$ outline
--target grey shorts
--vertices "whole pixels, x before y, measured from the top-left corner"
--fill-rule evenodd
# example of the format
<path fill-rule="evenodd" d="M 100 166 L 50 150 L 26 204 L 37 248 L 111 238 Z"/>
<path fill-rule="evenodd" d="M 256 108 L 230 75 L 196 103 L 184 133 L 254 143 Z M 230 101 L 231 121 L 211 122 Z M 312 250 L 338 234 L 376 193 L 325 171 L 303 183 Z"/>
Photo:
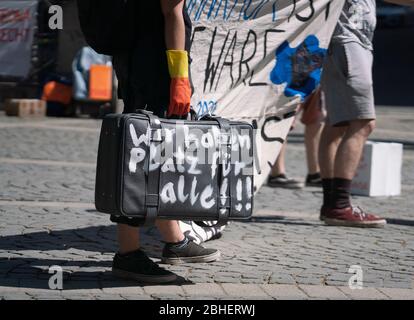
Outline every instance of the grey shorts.
<path fill-rule="evenodd" d="M 356 42 L 350 42 L 345 44 L 332 43 L 328 51 L 328 55 L 324 65 L 321 83 L 324 94 L 327 113 L 327 124 L 334 126 L 348 125 L 349 121 L 358 120 L 373 120 L 376 118 L 373 88 L 372 66 L 373 66 L 373 53 Z"/>

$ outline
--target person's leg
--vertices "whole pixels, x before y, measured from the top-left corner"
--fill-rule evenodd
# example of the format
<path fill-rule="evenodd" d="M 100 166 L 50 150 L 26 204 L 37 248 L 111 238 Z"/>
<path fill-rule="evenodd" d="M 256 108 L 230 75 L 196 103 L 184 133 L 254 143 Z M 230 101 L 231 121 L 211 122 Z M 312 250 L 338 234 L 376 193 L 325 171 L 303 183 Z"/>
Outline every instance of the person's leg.
<path fill-rule="evenodd" d="M 321 121 L 317 121 L 309 124 L 305 126 L 305 131 L 304 135 L 305 141 L 305 148 L 306 152 L 308 173 L 306 179 L 306 186 L 313 187 L 322 187 L 322 179 L 320 171 L 319 158 L 319 145 L 322 132 L 324 125 Z"/>
<path fill-rule="evenodd" d="M 334 175 L 334 170 L 336 154 L 340 143 L 344 134 L 345 135 L 346 127 L 336 127 L 326 124 L 323 129 L 321 135 L 319 146 L 319 163 L 321 171 L 321 175 L 323 179 L 333 179 Z"/>
<path fill-rule="evenodd" d="M 182 242 L 185 238 L 185 237 L 181 230 L 179 226 L 178 221 L 174 220 L 156 220 L 156 225 L 161 234 L 162 237 L 165 242 L 170 243 L 177 243 Z"/>
<path fill-rule="evenodd" d="M 119 248 L 119 253 L 122 255 L 133 252 L 139 249 L 139 229 L 140 228 L 131 226 L 124 224 L 118 223 L 117 226 L 117 237 Z"/>
<path fill-rule="evenodd" d="M 177 277 L 171 272 L 160 267 L 154 262 L 140 249 L 139 240 L 139 229 L 138 225 L 142 224 L 143 220 L 130 220 L 126 218 L 112 216 L 111 220 L 118 223 L 117 233 L 119 248 L 118 252 L 115 256 L 113 262 L 112 271 L 114 275 L 122 278 L 131 279 L 143 282 L 154 283 L 165 283 L 175 281 Z M 212 262 L 220 259 L 220 250 L 204 248 L 187 239 L 181 230 L 177 221 L 169 221 L 157 220 L 156 225 L 160 232 L 163 239 L 166 243 L 162 255 L 162 262 L 172 264 L 186 263 L 207 262 Z"/>
<path fill-rule="evenodd" d="M 320 219 L 324 220 L 325 215 L 325 211 L 332 206 L 332 193 L 334 173 L 334 168 L 336 155 L 338 147 L 341 141 L 347 127 L 333 127 L 327 123 L 322 131 L 321 136 L 319 147 L 319 162 L 321 171 L 323 194 L 323 206 L 322 204 Z"/>
<path fill-rule="evenodd" d="M 117 224 L 117 234 L 119 249 L 119 253 L 122 254 L 130 253 L 139 249 L 139 228 L 131 226 L 124 224 Z M 159 230 L 164 241 L 168 243 L 178 243 L 183 241 L 185 237 L 181 230 L 179 226 L 178 221 L 172 220 L 157 220 L 156 225 Z"/>
<path fill-rule="evenodd" d="M 343 209 L 351 206 L 350 195 L 350 189 L 352 180 L 354 177 L 359 164 L 363 149 L 367 139 L 375 127 L 375 120 L 354 120 L 356 121 L 351 121 L 340 144 L 337 149 L 334 167 L 334 177 L 333 186 L 334 190 L 333 194 L 332 205 L 334 208 Z"/>
<path fill-rule="evenodd" d="M 169 264 L 194 263 L 209 262 L 213 262 L 219 259 L 221 255 L 220 250 L 205 248 L 188 239 L 182 232 L 177 221 L 173 220 L 156 220 L 156 225 L 161 234 L 163 239 L 166 243 L 162 253 L 162 262 Z"/>
<path fill-rule="evenodd" d="M 157 284 L 173 282 L 177 279 L 177 276 L 173 273 L 160 267 L 147 256 L 144 252 L 140 250 L 139 239 L 139 230 L 138 223 L 124 220 L 120 217 L 112 217 L 111 220 L 115 222 L 119 220 L 117 227 L 117 234 L 119 249 L 113 258 L 112 273 L 117 277 L 136 280 L 140 282 Z M 125 224 L 127 223 L 131 223 L 131 225 Z"/>
<path fill-rule="evenodd" d="M 354 121 L 351 121 L 349 127 L 348 127 L 341 143 L 338 148 L 336 158 L 334 170 L 335 177 L 352 180 L 354 177 L 360 161 L 364 146 L 369 136 L 375 128 L 376 120 L 358 120 Z"/>
<path fill-rule="evenodd" d="M 321 186 L 322 182 L 320 172 L 319 159 L 318 155 L 319 149 L 319 142 L 324 125 L 323 120 L 325 116 L 322 104 L 323 103 L 321 87 L 319 87 L 316 91 L 309 96 L 302 105 L 303 112 L 302 114 L 301 121 L 305 127 L 304 137 L 308 172 L 306 179 L 306 186 Z"/>
<path fill-rule="evenodd" d="M 286 173 L 285 161 L 285 157 L 287 142 L 285 142 L 282 146 L 278 157 L 273 167 L 272 166 L 271 176 L 274 177 L 281 175 Z"/>
<path fill-rule="evenodd" d="M 368 213 L 359 207 L 352 206 L 350 196 L 351 183 L 356 173 L 358 167 L 365 143 L 375 126 L 375 120 L 356 120 L 351 122 L 337 150 L 334 167 L 334 177 L 332 187 L 331 207 L 326 213 L 324 219 L 325 223 L 329 225 L 359 227 L 382 227 L 386 225 L 386 220 L 379 217 L 373 214 Z"/>
<path fill-rule="evenodd" d="M 321 135 L 324 125 L 319 121 L 305 126 L 305 144 L 307 161 L 308 171 L 308 175 L 312 175 L 320 173 L 319 159 L 318 155 L 319 149 L 319 144 Z"/>
<path fill-rule="evenodd" d="M 295 179 L 288 178 L 286 174 L 285 159 L 286 152 L 287 142 L 283 144 L 277 159 L 273 167 L 272 168 L 271 173 L 268 180 L 268 186 L 275 188 L 298 189 L 303 188 L 303 183 Z"/>

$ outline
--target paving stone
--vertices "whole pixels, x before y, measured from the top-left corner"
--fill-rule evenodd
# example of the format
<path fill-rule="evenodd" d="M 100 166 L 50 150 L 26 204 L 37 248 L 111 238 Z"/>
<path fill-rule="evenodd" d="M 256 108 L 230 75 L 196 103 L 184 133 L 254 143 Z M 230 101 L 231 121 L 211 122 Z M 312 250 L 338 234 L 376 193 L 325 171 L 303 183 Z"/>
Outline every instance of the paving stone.
<path fill-rule="evenodd" d="M 254 285 L 242 284 L 244 285 L 237 284 L 233 284 L 223 283 L 222 286 L 223 289 L 227 295 L 232 296 L 236 296 L 241 294 L 242 291 L 244 297 L 249 298 L 266 296 L 266 292 L 258 285 Z"/>
<path fill-rule="evenodd" d="M 170 300 L 185 300 L 185 296 L 183 296 L 175 294 L 154 294 L 151 296 L 155 299 L 153 300 L 163 300 L 161 301 Z"/>
<path fill-rule="evenodd" d="M 375 288 L 369 288 L 357 289 L 353 290 L 348 287 L 338 287 L 339 291 L 340 290 L 352 299 L 357 300 L 385 300 L 389 299 L 386 295 L 377 289 Z"/>
<path fill-rule="evenodd" d="M 122 298 L 124 298 L 126 300 L 153 300 L 155 299 L 150 296 L 146 295 L 142 295 L 126 294 L 120 294 Z"/>
<path fill-rule="evenodd" d="M 304 291 L 308 297 L 312 298 L 321 299 L 340 300 L 344 300 L 349 299 L 345 294 L 335 287 L 325 286 L 299 285 L 300 289 Z"/>
<path fill-rule="evenodd" d="M 278 274 L 280 275 L 272 275 L 269 280 L 269 284 L 296 284 L 296 282 L 294 278 L 290 275 L 282 274 Z"/>
<path fill-rule="evenodd" d="M 64 296 L 60 293 L 38 293 L 28 292 L 29 295 L 35 300 L 65 300 Z"/>
<path fill-rule="evenodd" d="M 264 291 L 270 296 L 278 300 L 288 299 L 291 300 L 291 299 L 296 300 L 302 300 L 307 298 L 307 297 L 298 287 L 289 285 L 284 285 L 266 284 L 268 285 L 263 285 L 261 286 Z"/>
<path fill-rule="evenodd" d="M 29 296 L 29 295 L 23 292 L 1 292 L 0 295 L 1 299 L 6 300 L 34 300 L 33 297 Z"/>
<path fill-rule="evenodd" d="M 394 300 L 414 300 L 414 290 L 412 289 L 383 288 L 378 288 L 379 292 L 380 291 L 388 297 Z"/>
<path fill-rule="evenodd" d="M 62 293 L 62 297 L 66 300 L 76 300 L 74 301 L 83 300 L 93 300 L 93 294 L 88 293 L 87 291 L 81 292 L 77 292 L 63 291 Z"/>
<path fill-rule="evenodd" d="M 124 298 L 119 294 L 99 293 L 101 294 L 96 294 L 92 295 L 92 298 L 95 300 L 125 300 L 125 298 Z"/>
<path fill-rule="evenodd" d="M 184 295 L 184 291 L 183 290 L 180 286 L 172 285 L 171 286 L 167 285 L 162 286 L 158 285 L 159 286 L 145 286 L 143 291 L 147 294 L 152 295 Z"/>
<path fill-rule="evenodd" d="M 107 294 L 116 294 L 125 295 L 123 294 L 130 295 L 140 295 L 144 294 L 144 291 L 142 287 L 134 286 L 127 286 L 113 287 L 107 284 L 102 284 L 102 291 Z"/>
<path fill-rule="evenodd" d="M 220 285 L 213 283 L 203 283 L 205 284 L 187 285 L 182 286 L 184 292 L 192 297 L 203 295 L 202 296 L 214 297 L 225 296 L 226 294 Z"/>

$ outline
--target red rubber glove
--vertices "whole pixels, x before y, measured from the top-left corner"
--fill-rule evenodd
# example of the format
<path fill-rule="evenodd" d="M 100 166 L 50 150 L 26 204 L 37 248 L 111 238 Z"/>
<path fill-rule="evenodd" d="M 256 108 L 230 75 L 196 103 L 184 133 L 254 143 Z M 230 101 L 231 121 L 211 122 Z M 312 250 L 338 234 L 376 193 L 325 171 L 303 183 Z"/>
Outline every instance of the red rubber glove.
<path fill-rule="evenodd" d="M 185 116 L 190 112 L 191 94 L 191 85 L 189 79 L 188 73 L 189 68 L 188 63 L 188 55 L 186 51 L 180 50 L 167 50 L 167 56 L 169 71 L 171 77 L 170 92 L 170 103 L 168 108 L 167 117 L 176 116 L 180 117 Z"/>

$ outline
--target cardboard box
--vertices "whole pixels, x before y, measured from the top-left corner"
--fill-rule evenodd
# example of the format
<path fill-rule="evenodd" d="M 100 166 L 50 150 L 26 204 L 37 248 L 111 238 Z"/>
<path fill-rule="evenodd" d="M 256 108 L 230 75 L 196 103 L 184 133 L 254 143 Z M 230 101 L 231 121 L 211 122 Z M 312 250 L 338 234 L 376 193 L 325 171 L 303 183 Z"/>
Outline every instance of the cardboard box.
<path fill-rule="evenodd" d="M 371 196 L 397 196 L 401 194 L 401 177 L 403 154 L 403 145 L 396 143 L 384 143 L 366 142 L 360 164 L 355 177 L 353 180 L 351 193 L 356 195 Z"/>
<path fill-rule="evenodd" d="M 5 107 L 5 111 L 7 116 L 28 117 L 42 117 L 46 116 L 46 102 L 41 100 L 35 99 L 12 99 L 7 101 L 6 102 Z"/>

